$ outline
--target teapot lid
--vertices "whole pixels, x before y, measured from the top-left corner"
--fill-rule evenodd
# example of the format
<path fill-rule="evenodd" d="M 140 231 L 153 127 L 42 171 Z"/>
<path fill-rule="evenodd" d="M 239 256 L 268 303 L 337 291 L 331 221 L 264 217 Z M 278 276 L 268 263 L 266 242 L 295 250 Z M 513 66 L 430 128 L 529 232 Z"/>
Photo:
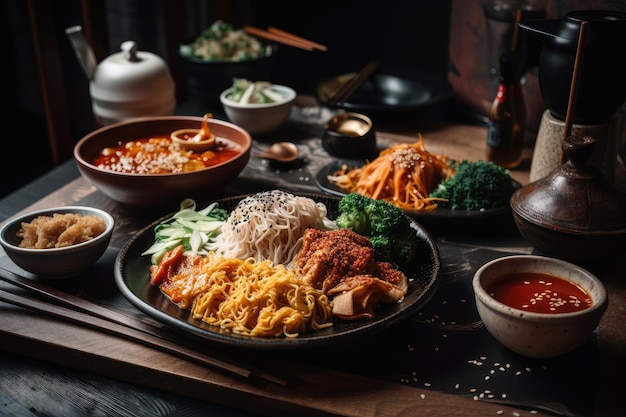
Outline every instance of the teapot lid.
<path fill-rule="evenodd" d="M 109 56 L 98 65 L 95 71 L 89 87 L 93 110 L 98 119 L 104 124 L 136 117 L 168 115 L 173 113 L 176 104 L 175 89 L 175 83 L 165 61 L 154 53 L 138 51 L 135 41 L 127 41 L 121 44 L 121 52 Z"/>
<path fill-rule="evenodd" d="M 120 47 L 121 52 L 113 54 L 102 61 L 97 67 L 92 81 L 95 87 L 102 90 L 116 90 L 122 92 L 130 90 L 147 90 L 151 88 L 158 87 L 159 83 L 165 82 L 167 84 L 174 83 L 166 63 L 162 58 L 155 54 L 148 52 L 138 50 L 137 45 L 135 41 L 130 40 L 122 43 Z"/>
<path fill-rule="evenodd" d="M 567 161 L 546 177 L 529 184 L 516 191 L 511 198 L 511 207 L 521 217 L 531 222 L 547 228 L 577 233 L 603 234 L 622 233 L 626 230 L 626 196 L 620 193 L 606 182 L 599 171 L 586 163 L 595 148 L 596 139 L 589 136 L 568 136 L 563 142 L 563 151 Z"/>

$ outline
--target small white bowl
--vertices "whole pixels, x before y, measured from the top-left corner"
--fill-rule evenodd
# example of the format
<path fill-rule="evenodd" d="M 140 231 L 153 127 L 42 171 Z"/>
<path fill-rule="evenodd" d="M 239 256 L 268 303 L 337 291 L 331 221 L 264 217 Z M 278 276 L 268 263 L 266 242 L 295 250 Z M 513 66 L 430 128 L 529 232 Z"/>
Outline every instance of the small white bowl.
<path fill-rule="evenodd" d="M 265 134 L 273 132 L 278 128 L 288 119 L 297 94 L 292 88 L 285 86 L 273 84 L 271 89 L 278 94 L 284 97 L 284 100 L 271 103 L 241 103 L 230 100 L 226 97 L 233 91 L 232 87 L 223 91 L 220 95 L 220 101 L 227 116 L 229 121 L 242 128 L 252 134 Z"/>
<path fill-rule="evenodd" d="M 608 305 L 608 297 L 604 286 L 598 278 L 588 271 L 574 264 L 555 258 L 531 255 L 516 255 L 496 259 L 485 264 L 478 269 L 473 278 L 473 286 L 478 312 L 487 330 L 502 344 L 520 355 L 531 358 L 549 358 L 558 356 L 574 350 L 588 340 L 597 327 Z M 515 308 L 496 300 L 485 288 L 508 274 L 525 272 L 541 273 L 559 277 L 578 285 L 591 296 L 591 306 L 585 309 L 573 312 L 553 313 L 537 313 Z"/>
<path fill-rule="evenodd" d="M 95 208 L 83 206 L 66 206 L 35 211 L 17 217 L 4 224 L 0 231 L 0 244 L 10 259 L 19 267 L 42 278 L 51 279 L 59 279 L 73 277 L 85 271 L 103 255 L 109 244 L 114 227 L 114 219 L 109 213 Z M 84 216 L 97 216 L 103 219 L 105 223 L 105 230 L 94 238 L 88 241 L 60 248 L 41 249 L 19 248 L 22 238 L 17 235 L 22 223 L 29 223 L 38 216 L 52 216 L 56 214 L 75 213 Z"/>

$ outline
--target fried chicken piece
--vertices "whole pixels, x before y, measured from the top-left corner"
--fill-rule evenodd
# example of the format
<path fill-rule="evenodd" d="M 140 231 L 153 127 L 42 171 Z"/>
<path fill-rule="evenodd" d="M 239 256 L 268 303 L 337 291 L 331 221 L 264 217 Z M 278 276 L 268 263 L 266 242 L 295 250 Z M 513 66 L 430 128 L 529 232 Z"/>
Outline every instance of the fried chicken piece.
<path fill-rule="evenodd" d="M 376 269 L 376 263 L 371 243 L 367 238 L 347 228 L 328 231 L 323 231 L 315 229 L 307 229 L 304 234 L 303 245 L 290 266 L 301 275 L 304 281 L 317 289 L 321 289 L 325 293 L 339 283 L 342 278 L 348 276 L 373 273 Z"/>
<path fill-rule="evenodd" d="M 303 246 L 296 256 L 291 266 L 301 277 L 303 281 L 333 297 L 333 314 L 343 319 L 373 318 L 375 308 L 381 303 L 394 303 L 402 300 L 408 289 L 408 279 L 402 271 L 395 269 L 389 262 L 377 262 L 374 257 L 374 252 L 369 239 L 346 228 L 329 231 L 309 229 L 305 232 Z"/>

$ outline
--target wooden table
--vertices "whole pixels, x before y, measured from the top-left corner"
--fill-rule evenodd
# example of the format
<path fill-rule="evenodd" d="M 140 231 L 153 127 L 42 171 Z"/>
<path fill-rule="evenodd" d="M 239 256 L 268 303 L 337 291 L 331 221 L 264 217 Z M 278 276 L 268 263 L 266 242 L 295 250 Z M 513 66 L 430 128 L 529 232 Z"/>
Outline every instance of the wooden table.
<path fill-rule="evenodd" d="M 616 416 L 626 410 L 619 395 L 625 387 L 622 376 L 626 370 L 626 292 L 622 259 L 612 259 L 594 269 L 607 286 L 610 302 L 595 339 L 565 358 L 546 361 L 528 361 L 503 348 L 483 329 L 467 334 L 406 321 L 372 338 L 321 351 L 273 352 L 229 351 L 229 355 L 242 355 L 263 367 L 288 376 L 288 387 L 237 378 L 120 338 L 0 303 L 0 345 L 5 354 L 0 360 L 0 404 L 8 414 L 85 415 L 206 415 L 249 416 L 253 415 L 372 416 L 422 415 L 427 416 L 554 415 L 541 406 L 558 410 L 560 415 L 593 416 Z M 112 279 L 112 265 L 121 247 L 138 229 L 167 213 L 148 213 L 126 208 L 107 198 L 79 176 L 71 161 L 0 202 L 0 219 L 26 211 L 58 205 L 81 204 L 97 206 L 112 213 L 118 223 L 109 250 L 83 279 L 55 284 L 61 288 L 138 317 L 144 316 L 122 297 Z M 516 253 L 534 253 L 513 227 L 509 217 L 498 223 L 468 226 L 472 233 L 461 233 L 458 226 L 425 225 L 440 247 L 443 269 L 443 283 L 424 310 L 423 315 L 450 314 L 456 290 L 465 297 L 467 321 L 477 314 L 466 285 L 477 266 L 495 257 Z M 293 139 L 305 149 L 306 165 L 293 169 L 275 170 L 254 159 L 240 178 L 224 189 L 224 196 L 267 189 L 274 184 L 290 186 L 293 191 L 320 192 L 312 178 L 321 161 L 329 156 L 320 148 L 316 122 L 304 127 L 298 119 L 275 136 Z M 455 159 L 481 159 L 484 154 L 486 128 L 467 124 L 425 123 L 415 127 L 398 126 L 393 132 L 383 123 L 377 133 L 381 143 L 414 141 L 421 132 L 430 151 L 444 153 Z M 524 185 L 528 180 L 529 157 L 520 168 L 512 171 L 513 177 Z M 0 266 L 24 274 L 0 251 Z M 490 374 L 495 379 L 502 373 L 502 383 L 488 382 Z M 264 147 L 268 141 L 255 139 L 255 146 Z M 517 379 L 509 365 L 522 375 Z"/>

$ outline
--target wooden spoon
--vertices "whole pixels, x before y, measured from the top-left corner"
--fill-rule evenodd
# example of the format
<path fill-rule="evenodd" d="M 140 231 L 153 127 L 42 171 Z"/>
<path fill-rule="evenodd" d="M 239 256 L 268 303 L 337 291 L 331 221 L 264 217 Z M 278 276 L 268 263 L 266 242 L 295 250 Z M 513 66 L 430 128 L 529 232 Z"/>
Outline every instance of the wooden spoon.
<path fill-rule="evenodd" d="M 260 158 L 268 159 L 274 161 L 285 163 L 290 162 L 297 160 L 299 156 L 299 152 L 297 147 L 294 143 L 290 142 L 278 142 L 273 144 L 265 151 L 255 153 L 254 156 Z"/>
<path fill-rule="evenodd" d="M 177 130 L 171 133 L 171 139 L 175 142 L 180 144 L 184 149 L 200 152 L 209 150 L 215 147 L 216 140 L 215 135 L 211 132 L 208 124 L 208 120 L 213 117 L 211 113 L 205 114 L 202 122 L 201 129 L 193 129 L 189 128 Z"/>

